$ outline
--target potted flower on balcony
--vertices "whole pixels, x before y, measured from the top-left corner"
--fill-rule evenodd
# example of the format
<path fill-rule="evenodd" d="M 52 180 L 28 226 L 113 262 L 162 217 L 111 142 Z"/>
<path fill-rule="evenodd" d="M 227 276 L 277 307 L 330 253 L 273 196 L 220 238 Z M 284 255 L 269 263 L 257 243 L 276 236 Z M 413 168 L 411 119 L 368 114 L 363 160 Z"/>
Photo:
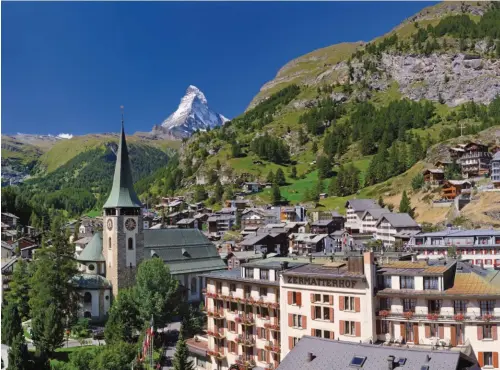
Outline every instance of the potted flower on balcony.
<path fill-rule="evenodd" d="M 240 344 L 244 342 L 244 340 L 243 336 L 239 335 L 235 340 L 235 342 Z"/>
<path fill-rule="evenodd" d="M 207 330 L 207 335 L 212 336 L 214 335 L 214 332 L 210 330 Z"/>
<path fill-rule="evenodd" d="M 379 312 L 379 316 L 384 317 L 384 318 L 388 316 L 389 316 L 390 312 L 387 310 L 382 310 L 380 311 Z"/>
<path fill-rule="evenodd" d="M 241 316 L 237 316 L 235 319 L 235 322 L 240 323 L 241 323 L 242 319 Z"/>
<path fill-rule="evenodd" d="M 482 318 L 484 321 L 488 321 L 488 322 L 492 320 L 493 318 L 494 320 L 494 316 L 491 314 L 486 314 L 482 316 Z"/>
<path fill-rule="evenodd" d="M 453 319 L 456 321 L 461 322 L 465 320 L 465 316 L 461 313 L 460 313 L 453 315 Z"/>
<path fill-rule="evenodd" d="M 271 326 L 271 323 L 265 323 L 264 326 L 264 328 L 268 329 L 271 328 L 272 324 Z"/>
<path fill-rule="evenodd" d="M 434 320 L 434 321 L 439 319 L 439 315 L 435 313 L 430 313 L 428 314 L 427 315 L 427 319 L 430 320 Z"/>
<path fill-rule="evenodd" d="M 412 311 L 407 311 L 403 313 L 403 317 L 409 320 L 409 319 L 413 318 L 414 314 Z"/>

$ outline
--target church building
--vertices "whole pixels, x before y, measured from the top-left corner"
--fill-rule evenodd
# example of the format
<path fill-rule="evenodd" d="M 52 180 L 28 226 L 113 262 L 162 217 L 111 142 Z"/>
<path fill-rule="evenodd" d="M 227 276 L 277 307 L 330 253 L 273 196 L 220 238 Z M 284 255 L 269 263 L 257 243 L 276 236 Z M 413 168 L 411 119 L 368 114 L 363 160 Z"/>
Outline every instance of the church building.
<path fill-rule="evenodd" d="M 199 229 L 144 229 L 142 210 L 143 206 L 134 189 L 131 169 L 124 128 L 122 119 L 122 123 L 112 188 L 109 196 L 103 207 L 103 231 L 96 233 L 91 241 L 84 249 L 78 258 L 82 274 L 74 278 L 78 285 L 84 292 L 83 313 L 87 316 L 94 318 L 105 316 L 110 307 L 108 290 L 111 289 L 111 296 L 116 297 L 120 289 L 133 285 L 140 262 L 147 259 L 160 258 L 169 266 L 171 274 L 178 280 L 183 288 L 186 300 L 194 303 L 202 300 L 201 292 L 206 282 L 197 274 L 226 269 L 226 267 L 215 247 Z M 94 293 L 87 291 L 85 281 L 89 274 L 94 275 L 93 280 L 99 280 L 99 284 L 94 284 Z"/>

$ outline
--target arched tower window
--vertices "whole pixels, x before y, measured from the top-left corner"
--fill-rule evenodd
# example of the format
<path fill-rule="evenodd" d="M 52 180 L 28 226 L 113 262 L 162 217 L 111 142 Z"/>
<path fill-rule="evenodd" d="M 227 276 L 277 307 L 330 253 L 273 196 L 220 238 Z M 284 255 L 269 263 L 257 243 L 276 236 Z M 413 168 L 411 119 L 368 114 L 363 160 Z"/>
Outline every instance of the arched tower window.
<path fill-rule="evenodd" d="M 108 242 L 108 249 L 111 249 L 112 248 L 112 244 L 111 237 L 109 237 Z"/>
<path fill-rule="evenodd" d="M 83 296 L 84 303 L 91 303 L 92 301 L 92 296 L 90 292 L 85 292 L 84 297 Z"/>
<path fill-rule="evenodd" d="M 133 238 L 128 238 L 128 248 L 129 250 L 133 250 L 134 248 L 133 242 Z"/>
<path fill-rule="evenodd" d="M 189 285 L 191 285 L 190 290 L 191 290 L 191 294 L 197 293 L 197 278 L 195 277 L 194 276 L 191 280 L 191 284 Z"/>

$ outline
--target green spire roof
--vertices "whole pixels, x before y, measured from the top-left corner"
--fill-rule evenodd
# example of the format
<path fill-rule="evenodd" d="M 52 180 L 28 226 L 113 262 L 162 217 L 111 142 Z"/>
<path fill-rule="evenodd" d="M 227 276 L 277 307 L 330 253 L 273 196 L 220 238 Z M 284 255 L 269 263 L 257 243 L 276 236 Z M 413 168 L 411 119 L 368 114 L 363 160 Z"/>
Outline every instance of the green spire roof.
<path fill-rule="evenodd" d="M 125 136 L 123 118 L 122 119 L 122 123 L 121 134 L 119 142 L 118 150 L 116 154 L 117 159 L 115 169 L 112 188 L 109 196 L 103 208 L 124 208 L 131 207 L 133 208 L 142 207 L 142 204 L 138 198 L 136 193 L 133 187 L 133 183 Z"/>
<path fill-rule="evenodd" d="M 96 232 L 91 240 L 85 247 L 78 257 L 77 259 L 80 261 L 95 262 L 104 261 L 104 258 L 102 252 L 103 247 L 102 242 L 102 232 Z"/>

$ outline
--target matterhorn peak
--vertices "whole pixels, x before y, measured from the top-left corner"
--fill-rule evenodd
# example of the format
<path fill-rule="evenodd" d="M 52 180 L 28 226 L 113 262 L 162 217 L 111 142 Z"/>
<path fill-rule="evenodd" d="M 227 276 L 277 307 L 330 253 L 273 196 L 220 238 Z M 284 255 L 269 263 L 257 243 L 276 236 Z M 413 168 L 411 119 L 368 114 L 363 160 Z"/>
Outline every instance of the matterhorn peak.
<path fill-rule="evenodd" d="M 153 127 L 153 134 L 166 134 L 178 138 L 183 138 L 191 136 L 196 130 L 204 131 L 220 126 L 229 120 L 223 116 L 213 111 L 208 107 L 208 103 L 206 98 L 202 91 L 193 85 L 189 85 L 184 96 L 182 98 L 177 110 L 159 125 Z"/>

